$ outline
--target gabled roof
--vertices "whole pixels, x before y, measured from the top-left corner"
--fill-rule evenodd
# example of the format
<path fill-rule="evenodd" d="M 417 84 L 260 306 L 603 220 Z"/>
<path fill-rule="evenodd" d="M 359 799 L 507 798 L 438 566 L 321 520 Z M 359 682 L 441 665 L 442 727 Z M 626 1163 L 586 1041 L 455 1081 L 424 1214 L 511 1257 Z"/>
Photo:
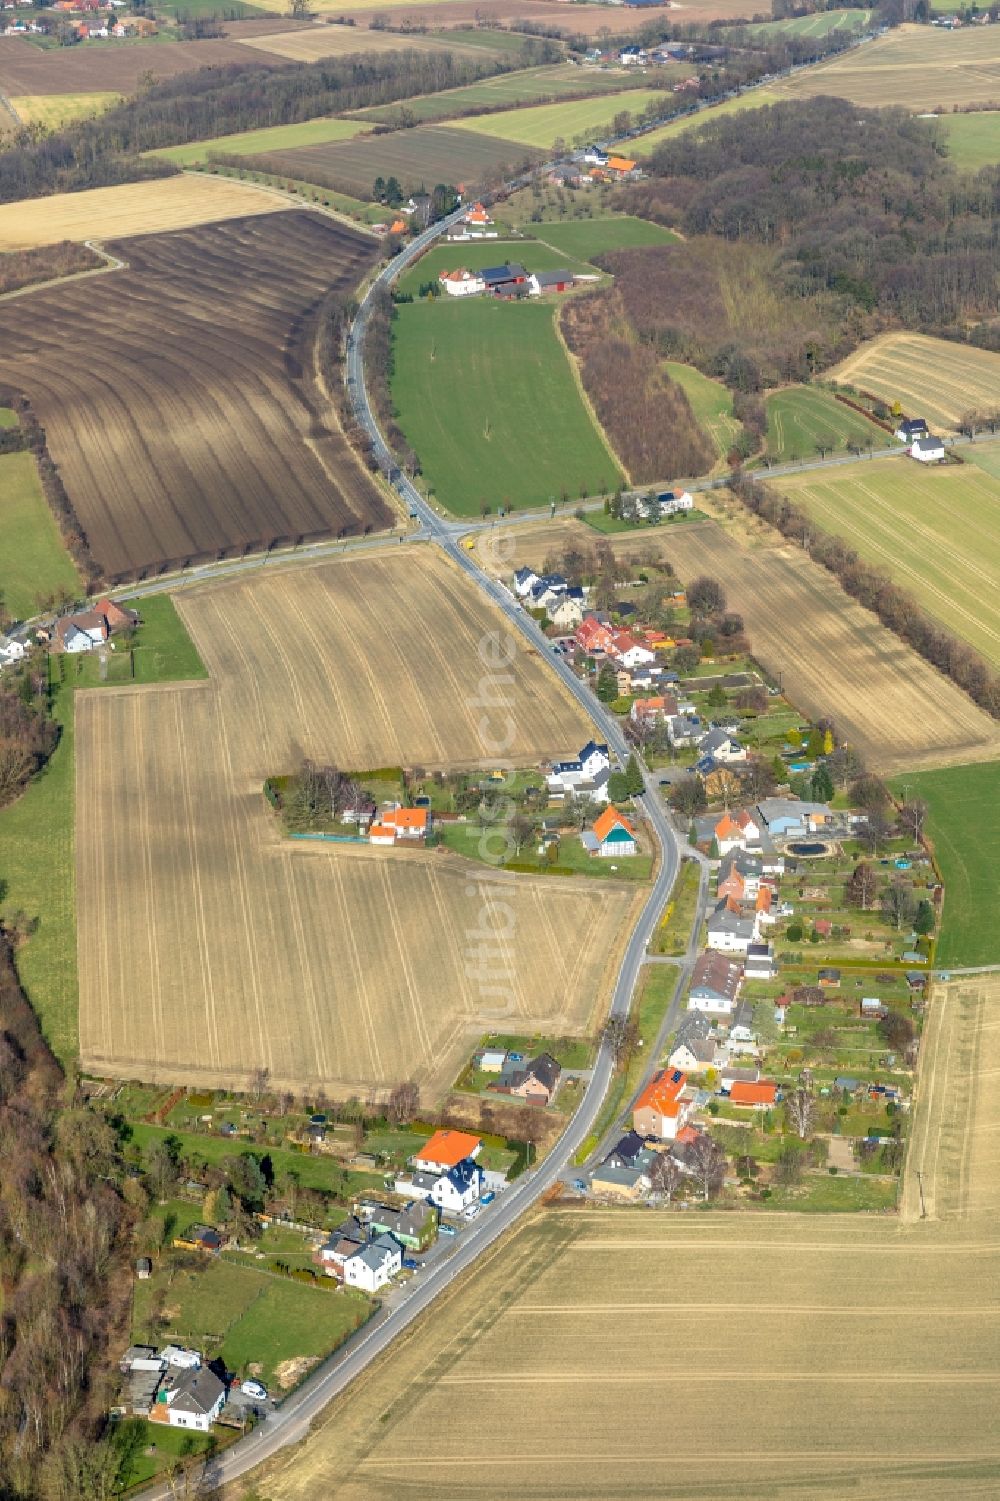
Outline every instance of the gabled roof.
<path fill-rule="evenodd" d="M 481 1146 L 481 1138 L 469 1133 L 446 1129 L 437 1131 L 414 1156 L 414 1161 L 425 1161 L 442 1164 L 452 1168 L 467 1158 L 471 1158 Z"/>
<path fill-rule="evenodd" d="M 380 822 L 385 826 L 398 829 L 411 829 L 426 830 L 428 819 L 428 813 L 426 808 L 398 808 L 393 810 L 387 810 L 382 813 Z"/>
<path fill-rule="evenodd" d="M 749 1082 L 737 1081 L 732 1084 L 730 1091 L 730 1101 L 735 1104 L 756 1104 L 771 1105 L 775 1103 L 777 1089 L 775 1083 L 763 1082 Z"/>
<path fill-rule="evenodd" d="M 595 821 L 593 830 L 597 839 L 603 842 L 613 830 L 620 827 L 630 836 L 635 839 L 635 830 L 626 817 L 611 807 L 607 807 L 598 817 Z"/>
<path fill-rule="evenodd" d="M 678 1069 L 666 1069 L 659 1072 L 642 1092 L 636 1101 L 633 1110 L 652 1109 L 665 1116 L 675 1116 L 679 1110 L 679 1098 L 687 1082 L 685 1073 Z"/>

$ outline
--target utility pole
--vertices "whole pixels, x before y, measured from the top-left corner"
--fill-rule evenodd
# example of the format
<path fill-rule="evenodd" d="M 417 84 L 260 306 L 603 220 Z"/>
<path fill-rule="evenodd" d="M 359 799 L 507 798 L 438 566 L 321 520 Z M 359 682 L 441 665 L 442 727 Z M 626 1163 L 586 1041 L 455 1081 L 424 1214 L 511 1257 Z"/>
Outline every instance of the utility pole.
<path fill-rule="evenodd" d="M 919 1194 L 921 1207 L 921 1219 L 926 1219 L 927 1215 L 923 1184 L 923 1174 L 921 1170 L 917 1170 L 916 1174 L 918 1181 Z"/>

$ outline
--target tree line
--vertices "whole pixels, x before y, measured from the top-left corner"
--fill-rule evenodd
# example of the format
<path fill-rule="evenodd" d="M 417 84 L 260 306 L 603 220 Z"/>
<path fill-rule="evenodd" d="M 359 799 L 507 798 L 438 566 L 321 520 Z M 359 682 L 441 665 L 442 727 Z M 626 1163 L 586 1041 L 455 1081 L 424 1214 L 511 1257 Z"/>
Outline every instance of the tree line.
<path fill-rule="evenodd" d="M 207 68 L 150 85 L 97 119 L 82 121 L 45 136 L 30 126 L 16 132 L 0 155 L 0 202 L 171 175 L 179 171 L 172 163 L 140 155 L 147 151 L 262 127 L 292 123 L 466 85 L 513 68 L 513 62 L 486 56 L 472 60 L 449 53 L 405 52 L 327 59 L 321 63 L 288 65 L 238 64 Z"/>
<path fill-rule="evenodd" d="M 21 392 L 0 390 L 0 404 L 13 409 L 18 416 L 21 441 L 17 446 L 29 449 L 34 457 L 43 494 L 56 522 L 63 542 L 83 579 L 85 594 L 92 593 L 102 580 L 102 570 L 91 552 L 88 537 L 76 514 L 58 469 L 48 449 L 46 434 L 27 397 Z"/>
<path fill-rule="evenodd" d="M 101 258 L 84 244 L 65 241 L 52 245 L 0 254 L 0 296 L 26 286 L 96 268 L 103 264 Z"/>
<path fill-rule="evenodd" d="M 995 718 L 1000 718 L 1000 677 L 972 647 L 950 633 L 925 613 L 913 596 L 896 584 L 887 573 L 862 559 L 842 538 L 822 532 L 810 517 L 771 485 L 736 473 L 730 487 L 749 509 L 808 551 L 811 558 L 833 574 L 848 594 L 877 616 L 881 623 L 967 693 L 973 701 Z"/>

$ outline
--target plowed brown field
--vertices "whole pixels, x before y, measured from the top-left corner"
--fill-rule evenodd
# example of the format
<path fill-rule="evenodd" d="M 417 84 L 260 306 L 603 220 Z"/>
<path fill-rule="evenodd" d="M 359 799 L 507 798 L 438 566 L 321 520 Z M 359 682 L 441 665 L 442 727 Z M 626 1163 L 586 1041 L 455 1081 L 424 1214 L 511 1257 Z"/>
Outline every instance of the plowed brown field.
<path fill-rule="evenodd" d="M 602 537 L 587 525 L 568 518 L 527 524 L 503 534 L 511 546 L 503 571 L 527 564 L 538 567 L 573 540 L 592 549 L 600 541 L 609 541 L 617 555 L 640 559 L 667 558 L 683 582 L 705 573 L 723 582 L 729 605 L 745 617 L 754 655 L 770 671 L 780 675 L 790 700 L 813 717 L 831 715 L 843 737 L 863 754 L 871 768 L 885 772 L 1000 758 L 1000 726 L 842 591 L 831 575 L 767 527 L 756 527 L 751 546 L 740 535 L 711 521 Z M 493 572 L 486 533 L 476 539 L 476 556 Z"/>
<path fill-rule="evenodd" d="M 1000 983 L 978 976 L 933 998 L 907 1175 L 918 1210 L 910 1217 L 685 1213 L 585 1209 L 542 1212 L 490 1252 L 314 1424 L 307 1438 L 251 1478 L 258 1492 L 276 1501 L 354 1501 L 521 1501 L 655 1501 L 819 1501 L 830 1497 L 885 1501 L 994 1498 L 1000 1488 L 1000 1440 L 995 1419 L 1000 1363 L 1000 1241 L 996 1220 L 1000 1077 L 995 1066 Z M 920 1155 L 925 1127 L 933 1153 L 944 1115 L 949 1157 Z M 923 1172 L 928 1218 L 919 1219 L 916 1170 Z"/>
<path fill-rule="evenodd" d="M 95 1072 L 239 1087 L 257 1067 L 268 1067 L 275 1086 L 354 1092 L 414 1076 L 429 1097 L 448 1087 L 472 1038 L 489 1026 L 562 1034 L 588 1029 L 609 980 L 635 891 L 591 879 L 506 877 L 442 851 L 390 850 L 282 840 L 261 790 L 266 774 L 294 768 L 304 755 L 353 769 L 400 763 L 482 765 L 482 644 L 503 622 L 437 553 L 417 548 L 203 588 L 178 601 L 211 676 L 205 685 L 81 693 L 77 713 L 77 884 L 81 1058 Z M 576 748 L 588 725 L 532 650 L 519 648 L 506 686 L 514 729 L 510 763 Z"/>
<path fill-rule="evenodd" d="M 44 50 L 19 37 L 0 37 L 0 94 L 66 94 L 91 91 L 134 92 L 142 76 L 150 72 L 159 80 L 202 68 L 237 63 L 249 65 L 281 61 L 276 57 L 262 58 L 260 50 L 250 48 L 235 40 L 209 39 L 189 42 L 123 45 L 112 43 Z"/>
<path fill-rule="evenodd" d="M 111 246 L 129 268 L 8 302 L 0 310 L 0 382 L 27 392 L 46 430 L 49 447 L 97 561 L 111 580 L 297 538 L 354 533 L 390 524 L 391 511 L 348 447 L 316 385 L 312 364 L 316 308 L 328 288 L 353 289 L 373 256 L 373 242 L 315 213 L 283 212 L 170 234 L 123 240 Z"/>

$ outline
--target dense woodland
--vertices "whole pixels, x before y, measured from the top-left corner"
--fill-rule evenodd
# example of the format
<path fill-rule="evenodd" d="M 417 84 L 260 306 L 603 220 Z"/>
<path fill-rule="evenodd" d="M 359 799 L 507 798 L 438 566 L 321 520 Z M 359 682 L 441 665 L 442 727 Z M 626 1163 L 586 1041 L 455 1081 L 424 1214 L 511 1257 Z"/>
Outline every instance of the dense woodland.
<path fill-rule="evenodd" d="M 584 386 L 600 421 L 634 483 L 644 483 L 675 474 L 695 475 L 708 471 L 715 458 L 714 449 L 697 422 L 684 391 L 665 374 L 651 347 L 628 337 L 628 326 L 614 292 L 605 295 L 571 300 L 563 308 L 562 325 L 569 346 L 579 360 Z"/>
<path fill-rule="evenodd" d="M 18 133 L 9 149 L 0 152 L 0 202 L 174 174 L 177 170 L 172 164 L 138 155 L 149 150 L 261 127 L 292 123 L 472 83 L 515 67 L 513 60 L 497 60 L 485 52 L 482 59 L 467 60 L 448 53 L 405 52 L 326 60 L 318 64 L 278 66 L 236 65 L 204 69 L 155 84 L 96 119 L 84 121 L 47 136 L 30 127 Z"/>
<path fill-rule="evenodd" d="M 723 118 L 659 147 L 651 162 L 652 179 L 622 191 L 621 206 L 684 230 L 686 244 L 622 252 L 605 258 L 633 322 L 663 355 L 689 361 L 745 393 L 782 381 L 808 378 L 866 336 L 898 325 L 950 336 L 996 314 L 1000 300 L 1000 246 L 994 226 L 1000 203 L 1000 169 L 985 169 L 974 177 L 960 177 L 946 161 L 932 127 L 900 110 L 863 110 L 840 99 L 822 98 L 767 106 L 749 116 Z"/>
<path fill-rule="evenodd" d="M 16 673 L 8 670 L 0 681 L 0 807 L 18 795 L 49 758 L 58 740 L 58 728 L 48 716 L 46 707 L 47 681 L 44 658 L 41 663 L 25 662 Z"/>

